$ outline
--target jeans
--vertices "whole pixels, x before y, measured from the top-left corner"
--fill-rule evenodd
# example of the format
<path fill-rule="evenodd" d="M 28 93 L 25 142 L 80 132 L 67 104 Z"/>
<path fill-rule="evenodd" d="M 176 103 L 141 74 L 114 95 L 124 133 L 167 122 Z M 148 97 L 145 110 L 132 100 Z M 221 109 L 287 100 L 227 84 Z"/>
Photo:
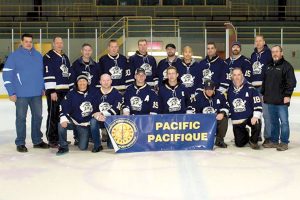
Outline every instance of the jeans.
<path fill-rule="evenodd" d="M 26 135 L 26 120 L 28 108 L 28 105 L 30 108 L 32 117 L 31 118 L 31 136 L 33 144 L 36 145 L 41 143 L 43 135 L 40 129 L 41 129 L 42 117 L 42 100 L 41 96 L 37 96 L 35 97 L 17 97 L 17 101 L 15 102 L 16 110 L 16 121 L 15 121 L 17 136 L 15 143 L 17 146 L 21 145 L 25 145 Z"/>
<path fill-rule="evenodd" d="M 91 131 L 92 137 L 94 144 L 94 148 L 99 148 L 97 147 L 101 146 L 100 128 L 100 123 L 103 123 L 98 121 L 94 118 L 92 118 L 90 122 L 91 126 Z M 112 143 L 111 142 L 110 138 L 108 135 L 107 146 L 108 148 L 112 149 L 113 147 Z"/>
<path fill-rule="evenodd" d="M 67 134 L 67 130 L 76 130 L 78 134 L 78 139 L 79 141 L 78 146 L 80 150 L 86 150 L 88 147 L 90 127 L 88 125 L 87 127 L 83 126 L 75 125 L 75 124 L 71 122 L 70 124 L 69 122 L 66 128 L 63 128 L 60 123 L 59 125 L 58 123 L 59 144 L 62 149 L 63 148 L 68 149 Z"/>
<path fill-rule="evenodd" d="M 279 140 L 283 143 L 289 144 L 289 137 L 290 133 L 288 115 L 288 106 L 286 105 L 282 105 L 266 104 L 268 107 L 269 114 L 272 125 L 271 130 L 271 139 L 273 143 L 277 143 L 280 141 Z"/>

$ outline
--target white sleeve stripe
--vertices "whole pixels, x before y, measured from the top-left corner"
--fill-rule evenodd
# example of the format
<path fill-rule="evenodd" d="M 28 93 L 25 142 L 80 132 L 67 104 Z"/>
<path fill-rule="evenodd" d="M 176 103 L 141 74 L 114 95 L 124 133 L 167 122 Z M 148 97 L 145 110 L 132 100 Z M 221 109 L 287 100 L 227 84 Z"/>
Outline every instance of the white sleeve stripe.
<path fill-rule="evenodd" d="M 54 79 L 55 79 L 55 76 L 48 76 L 43 78 L 45 79 L 43 80 Z"/>
<path fill-rule="evenodd" d="M 56 82 L 46 82 L 45 85 L 45 89 L 55 89 L 56 87 Z"/>
<path fill-rule="evenodd" d="M 10 81 L 6 81 L 5 80 L 4 85 L 11 83 Z"/>
<path fill-rule="evenodd" d="M 260 106 L 256 107 L 254 107 L 254 111 L 256 109 L 262 109 L 262 107 Z"/>
<path fill-rule="evenodd" d="M 109 110 L 115 115 L 117 115 L 117 113 L 112 109 Z"/>
<path fill-rule="evenodd" d="M 12 71 L 14 69 L 7 68 L 3 68 L 3 71 Z"/>

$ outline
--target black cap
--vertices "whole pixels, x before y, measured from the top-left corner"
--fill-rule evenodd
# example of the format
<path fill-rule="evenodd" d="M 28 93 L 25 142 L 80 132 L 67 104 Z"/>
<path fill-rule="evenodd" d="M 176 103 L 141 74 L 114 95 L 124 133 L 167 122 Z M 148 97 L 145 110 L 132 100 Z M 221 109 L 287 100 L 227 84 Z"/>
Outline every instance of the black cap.
<path fill-rule="evenodd" d="M 88 76 L 87 78 L 86 74 L 80 74 L 77 78 L 76 82 L 77 82 L 81 79 L 85 79 L 88 83 Z"/>
<path fill-rule="evenodd" d="M 165 49 L 169 48 L 170 47 L 174 49 L 176 49 L 176 46 L 174 44 L 170 43 L 166 45 Z"/>
<path fill-rule="evenodd" d="M 234 45 L 238 45 L 241 49 L 241 43 L 238 41 L 234 41 L 236 42 L 233 42 L 231 47 L 236 46 Z"/>
<path fill-rule="evenodd" d="M 214 82 L 210 80 L 207 80 L 204 84 L 204 89 L 207 90 L 214 90 L 215 86 Z"/>
<path fill-rule="evenodd" d="M 135 74 L 142 73 L 146 74 L 145 70 L 142 68 L 137 68 Z"/>

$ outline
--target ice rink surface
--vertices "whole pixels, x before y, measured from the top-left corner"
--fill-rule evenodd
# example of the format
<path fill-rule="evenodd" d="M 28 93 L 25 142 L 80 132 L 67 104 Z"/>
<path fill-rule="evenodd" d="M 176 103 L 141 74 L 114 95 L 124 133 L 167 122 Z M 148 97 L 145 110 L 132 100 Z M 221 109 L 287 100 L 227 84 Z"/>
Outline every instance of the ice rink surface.
<path fill-rule="evenodd" d="M 27 143 L 28 153 L 18 153 L 14 144 L 15 136 L 15 108 L 14 104 L 5 99 L 0 100 L 0 116 L 1 120 L 0 133 L 0 200 L 16 200 L 21 199 L 40 200 L 68 199 L 75 200 L 97 199 L 140 200 L 194 200 L 230 200 L 253 199 L 258 200 L 299 199 L 300 183 L 300 97 L 293 97 L 290 109 L 290 125 L 291 133 L 289 150 L 280 153 L 274 149 L 253 150 L 248 147 L 240 148 L 235 147 L 232 142 L 233 136 L 231 126 L 228 131 L 226 141 L 230 146 L 226 149 L 217 148 L 213 151 L 177 151 L 138 153 L 116 154 L 111 150 L 106 150 L 95 154 L 88 151 L 79 151 L 76 146 L 70 145 L 70 153 L 62 156 L 56 156 L 56 149 L 43 150 L 33 149 L 30 136 L 30 115 L 27 120 Z M 42 129 L 45 133 L 46 106 L 44 101 L 44 117 Z M 68 137 L 73 141 L 71 132 Z"/>

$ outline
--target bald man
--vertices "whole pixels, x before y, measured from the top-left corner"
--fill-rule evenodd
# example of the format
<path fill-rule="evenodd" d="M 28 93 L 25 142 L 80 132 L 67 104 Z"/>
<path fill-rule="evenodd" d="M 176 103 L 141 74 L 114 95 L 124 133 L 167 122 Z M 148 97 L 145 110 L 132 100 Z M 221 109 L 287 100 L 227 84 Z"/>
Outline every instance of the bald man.
<path fill-rule="evenodd" d="M 94 144 L 94 149 L 91 151 L 95 153 L 101 151 L 103 148 L 101 144 L 100 131 L 102 132 L 103 131 L 105 127 L 104 126 L 105 117 L 107 116 L 114 115 L 118 115 L 120 114 L 120 110 L 122 106 L 123 99 L 122 95 L 118 92 L 118 90 L 112 87 L 112 79 L 110 75 L 108 74 L 102 74 L 100 80 L 100 89 L 96 89 L 96 91 L 94 92 L 96 100 L 96 106 L 97 110 L 93 117 L 91 121 L 91 132 Z M 112 148 L 111 142 L 109 137 L 108 140 L 107 147 Z"/>

